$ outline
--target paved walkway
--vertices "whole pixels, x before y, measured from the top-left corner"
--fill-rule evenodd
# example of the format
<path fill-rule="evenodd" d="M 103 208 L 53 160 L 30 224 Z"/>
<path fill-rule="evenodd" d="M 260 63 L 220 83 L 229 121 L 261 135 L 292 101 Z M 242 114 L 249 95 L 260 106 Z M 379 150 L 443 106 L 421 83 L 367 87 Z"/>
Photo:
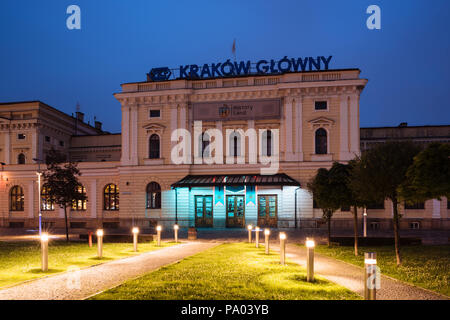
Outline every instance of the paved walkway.
<path fill-rule="evenodd" d="M 2 290 L 0 290 L 0 300 L 77 300 L 84 299 L 97 293 L 118 285 L 130 279 L 136 278 L 165 265 L 173 263 L 182 259 L 218 245 L 218 243 L 206 242 L 186 242 L 181 244 L 141 254 L 137 256 L 116 260 L 77 271 L 65 273 L 35 280 Z"/>
<path fill-rule="evenodd" d="M 315 273 L 328 279 L 357 293 L 362 296 L 364 295 L 364 269 L 360 267 L 325 256 L 316 253 L 314 267 Z M 381 278 L 381 289 L 377 290 L 377 300 L 448 300 L 448 297 L 417 287 L 405 283 L 382 275 Z M 287 244 L 286 251 L 286 257 L 292 261 L 306 267 L 306 248 L 291 244 Z M 271 243 L 271 247 L 278 252 L 279 246 Z"/>

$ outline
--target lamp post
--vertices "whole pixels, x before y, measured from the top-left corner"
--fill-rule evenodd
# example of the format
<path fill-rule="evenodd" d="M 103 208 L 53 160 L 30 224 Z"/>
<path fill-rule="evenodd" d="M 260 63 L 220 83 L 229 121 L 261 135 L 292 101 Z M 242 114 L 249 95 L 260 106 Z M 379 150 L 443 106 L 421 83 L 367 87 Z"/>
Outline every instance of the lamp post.
<path fill-rule="evenodd" d="M 138 240 L 139 229 L 138 227 L 134 227 L 132 228 L 133 238 L 133 244 L 134 252 L 137 252 Z"/>
<path fill-rule="evenodd" d="M 255 247 L 258 248 L 259 248 L 259 235 L 260 229 L 259 227 L 255 227 Z"/>
<path fill-rule="evenodd" d="M 279 235 L 280 241 L 280 263 L 283 265 L 285 265 L 285 252 L 286 238 L 286 234 L 283 232 L 282 231 Z"/>
<path fill-rule="evenodd" d="M 370 253 L 365 253 L 365 267 L 364 290 L 364 294 L 365 300 L 376 300 L 377 276 L 378 276 L 376 271 L 377 267 L 376 253 L 372 252 L 368 252 Z"/>
<path fill-rule="evenodd" d="M 161 232 L 162 228 L 159 224 L 156 229 L 157 231 L 157 246 L 161 246 Z"/>
<path fill-rule="evenodd" d="M 103 248 L 103 239 L 104 233 L 103 229 L 98 229 L 96 233 L 97 235 L 97 248 L 98 258 L 102 258 Z"/>
<path fill-rule="evenodd" d="M 307 238 L 306 242 L 307 252 L 307 258 L 306 256 L 307 264 L 307 282 L 313 282 L 314 280 L 314 251 L 315 243 L 313 239 Z"/>
<path fill-rule="evenodd" d="M 363 237 L 367 237 L 367 210 L 364 206 L 363 219 Z"/>
<path fill-rule="evenodd" d="M 34 161 L 38 163 L 38 172 L 36 173 L 38 177 L 38 204 L 39 210 L 38 208 L 39 224 L 39 235 L 43 234 L 42 233 L 42 218 L 41 199 L 41 176 L 42 174 L 40 170 L 40 164 L 42 161 L 42 160 L 37 158 L 33 158 L 33 162 Z"/>
<path fill-rule="evenodd" d="M 269 254 L 269 241 L 270 231 L 269 229 L 265 229 L 264 233 L 265 237 L 265 253 L 268 254 Z"/>
<path fill-rule="evenodd" d="M 251 233 L 253 228 L 251 224 L 247 226 L 248 232 L 248 242 L 251 243 L 252 241 L 252 237 Z"/>
<path fill-rule="evenodd" d="M 47 272 L 48 270 L 48 238 L 49 240 L 48 233 L 43 232 L 40 236 L 41 246 L 41 267 L 42 271 Z"/>
<path fill-rule="evenodd" d="M 175 243 L 178 243 L 178 232 L 179 228 L 178 224 L 175 224 L 173 228 L 174 228 L 174 231 Z"/>

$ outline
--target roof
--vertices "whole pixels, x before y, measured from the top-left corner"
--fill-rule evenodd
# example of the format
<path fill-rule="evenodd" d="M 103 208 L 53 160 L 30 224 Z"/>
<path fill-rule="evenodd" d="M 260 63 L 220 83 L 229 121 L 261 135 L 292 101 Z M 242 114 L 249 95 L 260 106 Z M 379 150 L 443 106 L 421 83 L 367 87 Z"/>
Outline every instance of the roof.
<path fill-rule="evenodd" d="M 188 175 L 177 182 L 171 185 L 172 188 L 187 187 L 221 186 L 236 186 L 240 185 L 257 186 L 273 186 L 277 185 L 284 186 L 300 186 L 299 182 L 285 174 L 281 173 L 282 174 L 268 175 L 253 174 L 239 175 L 235 174 L 231 175 Z"/>

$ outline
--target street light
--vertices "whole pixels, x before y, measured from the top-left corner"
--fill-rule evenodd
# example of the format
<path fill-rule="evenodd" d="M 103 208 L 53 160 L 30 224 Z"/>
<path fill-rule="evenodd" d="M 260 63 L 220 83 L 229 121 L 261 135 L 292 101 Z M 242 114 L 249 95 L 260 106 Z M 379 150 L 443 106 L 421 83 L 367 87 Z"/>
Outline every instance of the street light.
<path fill-rule="evenodd" d="M 161 232 L 162 228 L 159 224 L 156 229 L 157 231 L 157 246 L 160 246 L 161 244 Z"/>
<path fill-rule="evenodd" d="M 367 237 L 367 210 L 364 206 L 363 217 L 363 236 L 366 237 Z"/>
<path fill-rule="evenodd" d="M 251 243 L 252 241 L 252 237 L 251 233 L 253 228 L 251 224 L 247 226 L 248 232 L 248 242 Z"/>
<path fill-rule="evenodd" d="M 307 282 L 313 282 L 314 280 L 314 250 L 315 244 L 314 240 L 307 238 L 306 242 L 307 252 L 307 258 L 306 256 L 307 264 Z"/>
<path fill-rule="evenodd" d="M 45 233 L 45 232 L 40 235 L 41 247 L 41 267 L 42 271 L 47 272 L 48 270 L 48 242 L 49 238 L 48 233 Z"/>
<path fill-rule="evenodd" d="M 174 228 L 174 233 L 175 241 L 177 244 L 178 240 L 178 232 L 179 228 L 178 224 L 175 224 L 173 228 Z"/>
<path fill-rule="evenodd" d="M 377 285 L 379 280 L 377 272 L 377 267 L 376 252 L 369 252 L 365 254 L 365 269 L 364 290 L 364 294 L 365 300 L 376 300 L 376 291 Z"/>
<path fill-rule="evenodd" d="M 32 160 L 38 163 L 38 172 L 36 173 L 38 176 L 38 202 L 39 210 L 38 208 L 39 222 L 39 233 L 41 236 L 42 230 L 42 218 L 41 199 L 41 176 L 42 174 L 40 170 L 40 164 L 42 161 L 42 160 L 37 158 L 33 158 Z"/>
<path fill-rule="evenodd" d="M 133 242 L 134 252 L 137 252 L 138 239 L 139 229 L 138 227 L 134 227 L 132 228 L 133 238 Z"/>
<path fill-rule="evenodd" d="M 265 229 L 264 233 L 265 235 L 265 253 L 268 254 L 269 254 L 269 241 L 270 231 L 269 229 Z"/>
<path fill-rule="evenodd" d="M 260 229 L 259 227 L 255 227 L 255 244 L 256 248 L 259 248 L 259 235 Z"/>
<path fill-rule="evenodd" d="M 102 258 L 103 246 L 103 239 L 104 233 L 103 229 L 98 229 L 96 233 L 97 235 L 97 248 L 98 258 Z"/>
<path fill-rule="evenodd" d="M 285 252 L 286 238 L 286 234 L 283 232 L 282 231 L 279 235 L 280 241 L 280 263 L 283 265 L 285 265 Z"/>

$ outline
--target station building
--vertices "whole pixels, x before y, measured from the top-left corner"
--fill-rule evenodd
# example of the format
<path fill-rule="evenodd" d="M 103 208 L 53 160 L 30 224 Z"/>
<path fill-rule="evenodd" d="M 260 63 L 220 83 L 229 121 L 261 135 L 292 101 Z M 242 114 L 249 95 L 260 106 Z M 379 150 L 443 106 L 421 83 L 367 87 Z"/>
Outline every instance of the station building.
<path fill-rule="evenodd" d="M 52 147 L 66 153 L 72 161 L 77 161 L 82 173 L 80 192 L 87 193 L 87 201 L 75 203 L 69 213 L 70 226 L 73 232 L 94 228 L 128 228 L 134 224 L 146 229 L 159 223 L 168 228 L 176 222 L 182 227 L 243 227 L 248 224 L 272 227 L 320 228 L 322 224 L 322 210 L 314 207 L 312 195 L 306 190 L 306 185 L 320 167 L 331 167 L 333 161 L 345 162 L 360 154 L 362 142 L 359 121 L 359 99 L 368 80 L 360 78 L 359 68 L 323 71 L 293 72 L 276 75 L 259 75 L 206 79 L 181 79 L 124 83 L 121 92 L 114 94 L 122 109 L 122 129 L 120 134 L 111 134 L 102 130 L 100 121 L 92 126 L 84 122 L 82 113 L 69 116 L 41 102 L 4 103 L 0 105 L 0 158 L 3 163 L 0 180 L 0 227 L 17 227 L 36 228 L 38 223 L 39 197 L 37 174 L 45 165 L 39 165 L 35 159 L 43 160 L 46 152 Z M 410 215 L 419 228 L 444 228 L 448 220 L 447 202 L 426 202 L 424 209 Z M 58 228 L 64 226 L 64 212 L 47 198 L 45 184 L 41 184 L 41 206 L 44 228 Z M 383 207 L 369 208 L 369 221 L 373 218 L 373 228 L 388 228 L 393 206 L 386 201 Z M 352 213 L 344 208 L 333 216 L 334 228 L 352 228 Z M 268 173 L 263 171 L 273 165 L 258 160 L 277 158 L 277 171 Z M 173 135 L 177 129 L 189 133 L 189 138 Z M 174 164 L 174 157 L 181 155 L 185 162 Z M 220 139 L 223 143 L 220 150 L 214 148 Z M 189 147 L 180 153 L 177 147 L 181 145 Z M 253 129 L 257 136 L 245 135 Z M 407 212 L 402 221 L 411 218 Z M 210 132 L 222 133 L 222 138 Z"/>

